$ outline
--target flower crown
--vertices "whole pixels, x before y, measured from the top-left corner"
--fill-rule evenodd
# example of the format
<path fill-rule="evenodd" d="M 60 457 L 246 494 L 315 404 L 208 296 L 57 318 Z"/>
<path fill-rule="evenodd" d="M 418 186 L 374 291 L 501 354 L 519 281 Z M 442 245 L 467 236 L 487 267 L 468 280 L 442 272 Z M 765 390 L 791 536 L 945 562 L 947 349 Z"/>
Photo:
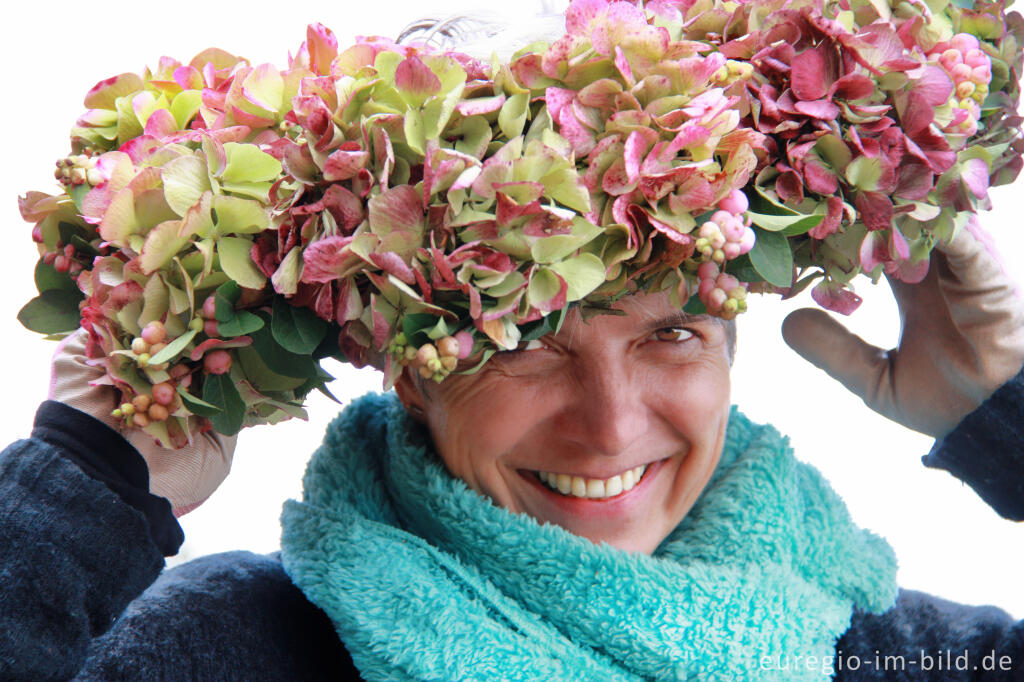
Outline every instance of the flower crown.
<path fill-rule="evenodd" d="M 749 0 L 657 0 L 645 3 L 574 0 L 566 13 L 566 34 L 553 43 L 528 45 L 505 63 L 372 37 L 341 51 L 332 32 L 316 24 L 284 71 L 210 48 L 186 64 L 164 57 L 155 71 L 111 77 L 92 88 L 72 135 L 72 154 L 58 162 L 59 195 L 31 192 L 19 202 L 42 254 L 35 275 L 40 294 L 18 314 L 28 328 L 57 337 L 81 326 L 88 334 L 88 354 L 124 396 L 114 415 L 170 446 L 182 446 L 201 428 L 232 434 L 244 426 L 303 415 L 302 398 L 331 378 L 317 363 L 324 357 L 382 364 L 389 385 L 406 364 L 437 381 L 467 364 L 557 330 L 570 306 L 600 313 L 629 291 L 667 291 L 685 310 L 731 318 L 745 309 L 748 290 L 793 295 L 809 286 L 819 305 L 848 314 L 860 303 L 848 284 L 859 273 L 916 281 L 925 276 L 933 244 L 951 237 L 973 212 L 988 207 L 987 187 L 1013 180 L 1022 165 L 1017 103 L 1024 22 L 997 1 L 962 7 L 959 0 Z"/>

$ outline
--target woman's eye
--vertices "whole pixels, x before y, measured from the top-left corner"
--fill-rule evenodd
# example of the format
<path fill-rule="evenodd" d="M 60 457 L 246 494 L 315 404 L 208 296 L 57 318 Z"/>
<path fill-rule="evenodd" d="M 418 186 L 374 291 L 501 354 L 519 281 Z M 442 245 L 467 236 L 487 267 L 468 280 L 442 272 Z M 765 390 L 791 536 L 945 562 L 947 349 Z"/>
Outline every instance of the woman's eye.
<path fill-rule="evenodd" d="M 521 345 L 518 349 L 520 351 L 526 351 L 539 350 L 543 349 L 548 348 L 547 344 L 546 344 L 539 339 L 533 339 Z"/>
<path fill-rule="evenodd" d="M 666 328 L 657 330 L 654 335 L 658 341 L 673 342 L 682 342 L 694 337 L 694 333 L 688 329 L 676 327 Z"/>

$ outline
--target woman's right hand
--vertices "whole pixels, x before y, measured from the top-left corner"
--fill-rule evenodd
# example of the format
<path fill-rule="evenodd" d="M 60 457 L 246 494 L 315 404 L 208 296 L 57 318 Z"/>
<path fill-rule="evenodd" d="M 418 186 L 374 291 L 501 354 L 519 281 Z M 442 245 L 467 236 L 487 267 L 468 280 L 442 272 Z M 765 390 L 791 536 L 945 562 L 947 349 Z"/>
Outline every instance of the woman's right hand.
<path fill-rule="evenodd" d="M 62 341 L 53 357 L 48 398 L 65 404 L 93 416 L 121 433 L 141 454 L 149 469 L 150 493 L 169 499 L 176 517 L 181 516 L 196 508 L 210 496 L 226 477 L 230 470 L 237 437 L 227 437 L 213 431 L 194 435 L 192 444 L 177 450 L 162 448 L 147 434 L 139 429 L 123 430 L 118 420 L 111 416 L 119 398 L 117 389 L 108 385 L 94 385 L 90 383 L 104 376 L 104 370 L 87 364 L 85 352 L 85 332 L 79 330 Z"/>

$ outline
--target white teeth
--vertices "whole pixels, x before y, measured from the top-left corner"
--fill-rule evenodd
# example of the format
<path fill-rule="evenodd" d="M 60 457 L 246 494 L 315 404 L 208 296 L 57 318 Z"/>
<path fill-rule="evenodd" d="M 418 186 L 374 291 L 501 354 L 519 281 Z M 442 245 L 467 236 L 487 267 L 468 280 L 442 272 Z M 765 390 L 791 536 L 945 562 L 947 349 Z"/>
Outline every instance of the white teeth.
<path fill-rule="evenodd" d="M 572 477 L 571 488 L 571 495 L 578 497 L 586 497 L 587 493 L 586 483 L 582 477 Z"/>
<path fill-rule="evenodd" d="M 563 474 L 556 474 L 542 471 L 538 472 L 538 477 L 549 487 L 565 495 L 591 499 L 601 499 L 618 495 L 633 488 L 640 480 L 646 469 L 646 465 L 642 465 L 607 479 L 591 479 Z"/>
<path fill-rule="evenodd" d="M 622 489 L 629 490 L 635 485 L 636 481 L 633 470 L 625 471 L 621 476 Z"/>

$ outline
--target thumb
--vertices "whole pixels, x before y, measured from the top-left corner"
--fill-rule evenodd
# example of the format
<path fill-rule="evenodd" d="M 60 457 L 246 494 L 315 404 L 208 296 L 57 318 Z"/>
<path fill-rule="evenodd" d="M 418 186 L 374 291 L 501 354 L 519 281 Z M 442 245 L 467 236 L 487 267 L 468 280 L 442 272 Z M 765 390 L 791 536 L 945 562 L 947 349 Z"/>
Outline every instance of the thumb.
<path fill-rule="evenodd" d="M 802 357 L 831 376 L 864 400 L 866 404 L 876 410 L 883 409 L 891 402 L 889 387 L 890 358 L 888 352 L 870 344 L 851 332 L 824 311 L 818 309 L 804 308 L 790 313 L 783 322 L 782 333 L 785 342 Z"/>

